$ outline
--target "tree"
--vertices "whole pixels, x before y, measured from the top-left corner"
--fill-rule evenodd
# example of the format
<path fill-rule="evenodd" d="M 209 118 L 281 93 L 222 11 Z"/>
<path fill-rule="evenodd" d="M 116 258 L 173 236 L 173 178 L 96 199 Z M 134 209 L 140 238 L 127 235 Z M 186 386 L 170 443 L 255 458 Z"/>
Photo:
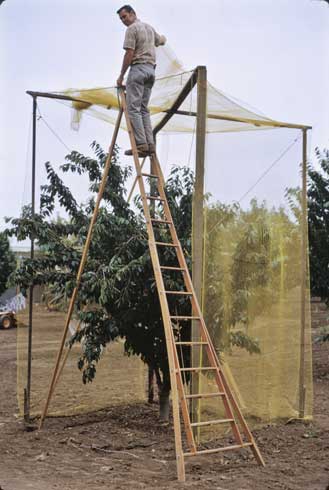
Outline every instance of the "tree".
<path fill-rule="evenodd" d="M 315 152 L 318 165 L 318 169 L 313 165 L 309 163 L 308 172 L 309 179 L 308 192 L 308 214 L 309 236 L 309 249 L 311 289 L 312 295 L 319 296 L 329 305 L 329 150 L 320 151 L 318 147 Z"/>
<path fill-rule="evenodd" d="M 11 251 L 9 241 L 5 233 L 0 233 L 0 295 L 6 290 L 9 276 L 14 270 L 16 266 L 16 261 L 14 253 Z"/>
<path fill-rule="evenodd" d="M 218 203 L 207 205 L 207 230 L 205 259 L 207 287 L 204 293 L 204 306 L 205 318 L 218 352 L 230 351 L 232 346 L 242 347 L 250 353 L 259 353 L 260 349 L 257 340 L 249 335 L 249 326 L 253 325 L 257 318 L 266 317 L 283 296 L 300 284 L 300 254 L 295 252 L 300 250 L 300 206 L 298 202 L 298 190 L 290 189 L 285 196 L 290 209 L 288 213 L 283 207 L 269 208 L 265 201 L 260 203 L 256 199 L 252 199 L 249 206 L 244 210 L 236 203 L 229 205 Z"/>
<path fill-rule="evenodd" d="M 167 419 L 169 412 L 170 375 L 160 305 L 149 252 L 147 232 L 140 199 L 135 200 L 134 206 L 130 207 L 125 198 L 125 185 L 131 172 L 130 168 L 122 168 L 118 162 L 118 149 L 116 148 L 102 203 L 94 230 L 87 262 L 77 297 L 75 315 L 83 321 L 83 328 L 71 338 L 70 343 L 83 342 L 79 366 L 84 384 L 94 379 L 103 347 L 118 337 L 124 338 L 125 351 L 129 355 L 138 355 L 156 374 L 160 392 L 160 415 Z M 42 253 L 33 259 L 26 259 L 15 273 L 15 280 L 24 292 L 31 283 L 46 285 L 56 300 L 67 303 L 75 285 L 75 279 L 95 202 L 94 196 L 79 205 L 71 192 L 49 162 L 46 162 L 47 182 L 41 189 L 40 211 L 32 220 L 31 207 L 24 207 L 19 219 L 10 219 L 11 227 L 8 233 L 22 240 L 33 234 Z M 191 269 L 191 244 L 192 198 L 194 187 L 193 173 L 187 168 L 174 167 L 166 184 L 166 192 L 176 229 L 181 242 L 189 269 Z M 89 178 L 91 192 L 97 193 L 107 155 L 94 141 L 95 159 L 86 157 L 77 152 L 71 152 L 60 169 L 64 173 L 86 174 Z M 171 295 L 169 299 L 169 308 L 174 316 L 191 316 L 191 304 L 189 298 Z M 166 271 L 163 275 L 166 289 L 177 290 L 185 289 L 181 272 Z M 229 346 L 235 344 L 254 352 L 257 348 L 242 331 L 229 337 Z M 160 263 L 169 266 L 177 266 L 177 256 L 172 247 L 159 248 Z M 173 326 L 176 339 L 190 340 L 190 322 L 184 321 Z M 170 241 L 168 229 L 165 225 L 155 225 L 155 236 L 157 241 L 166 242 Z M 68 216 L 67 220 L 54 219 L 57 201 Z M 185 366 L 189 366 L 189 347 L 183 346 L 180 354 Z M 164 218 L 161 204 L 157 204 L 152 211 L 158 218 Z M 212 315 L 220 308 L 218 297 L 214 297 Z M 219 271 L 216 285 L 219 291 L 221 283 Z M 215 266 L 208 263 L 210 268 L 215 275 Z"/>
<path fill-rule="evenodd" d="M 149 253 L 147 234 L 140 200 L 136 200 L 134 209 L 125 201 L 125 184 L 132 170 L 128 168 L 122 168 L 118 163 L 118 149 L 115 150 L 102 204 L 94 230 L 93 237 L 77 300 L 75 313 L 84 323 L 82 330 L 71 338 L 71 345 L 84 339 L 84 346 L 79 363 L 84 382 L 92 381 L 104 346 L 119 336 L 125 339 L 125 350 L 128 355 L 137 355 L 156 372 L 160 388 L 160 414 L 168 415 L 170 385 L 169 369 L 160 306 Z M 25 291 L 31 283 L 51 286 L 52 293 L 66 302 L 72 293 L 91 216 L 96 201 L 92 197 L 85 203 L 78 205 L 73 195 L 48 161 L 46 162 L 47 182 L 42 188 L 39 214 L 33 219 L 30 207 L 24 207 L 19 219 L 10 219 L 11 227 L 9 233 L 21 240 L 26 238 L 33 232 L 42 254 L 32 260 L 26 259 L 15 274 L 15 281 Z M 193 176 L 190 170 L 174 168 L 168 180 L 166 190 L 178 234 L 190 265 Z M 88 158 L 75 151 L 66 157 L 66 162 L 61 167 L 61 171 L 88 175 L 92 193 L 98 191 L 106 157 L 108 157 L 95 141 L 92 145 L 97 159 Z M 173 298 L 170 302 L 170 309 L 183 316 L 189 314 L 190 302 L 187 298 L 177 301 Z M 182 275 L 164 274 L 165 287 L 178 290 L 183 288 Z M 176 255 L 171 249 L 160 250 L 160 262 L 169 265 L 175 265 Z M 53 219 L 57 200 L 68 215 L 67 221 Z M 168 241 L 167 231 L 161 224 L 156 232 L 156 238 L 161 241 Z M 177 325 L 174 332 L 178 336 L 188 336 L 188 326 Z M 160 205 L 153 210 L 161 218 Z M 185 363 L 188 363 L 188 353 L 184 351 Z"/>

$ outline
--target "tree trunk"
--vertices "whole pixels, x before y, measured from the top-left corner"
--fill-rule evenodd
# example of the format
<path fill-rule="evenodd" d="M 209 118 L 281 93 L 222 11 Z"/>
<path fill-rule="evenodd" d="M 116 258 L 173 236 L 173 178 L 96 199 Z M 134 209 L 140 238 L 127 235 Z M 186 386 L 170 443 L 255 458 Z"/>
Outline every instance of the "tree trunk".
<path fill-rule="evenodd" d="M 148 365 L 148 403 L 154 403 L 154 370 L 152 366 Z"/>
<path fill-rule="evenodd" d="M 169 370 L 168 372 L 163 374 L 163 380 L 161 388 L 159 392 L 159 400 L 160 410 L 159 415 L 161 420 L 165 422 L 169 422 L 169 417 L 170 405 L 169 401 L 170 389 L 170 383 Z"/>

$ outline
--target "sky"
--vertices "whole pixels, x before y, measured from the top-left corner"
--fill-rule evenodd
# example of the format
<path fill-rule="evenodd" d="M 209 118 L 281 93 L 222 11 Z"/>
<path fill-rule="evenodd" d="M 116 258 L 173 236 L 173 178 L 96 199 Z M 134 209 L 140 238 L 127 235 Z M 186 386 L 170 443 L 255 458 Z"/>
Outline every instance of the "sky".
<path fill-rule="evenodd" d="M 153 25 L 158 32 L 166 36 L 170 45 L 187 70 L 203 64 L 207 66 L 209 81 L 219 89 L 274 119 L 314 126 L 309 139 L 309 157 L 313 157 L 315 147 L 329 147 L 329 7 L 325 2 L 313 0 L 204 0 L 200 3 L 182 0 L 137 0 L 132 3 L 139 18 Z M 18 216 L 21 206 L 30 200 L 31 121 L 32 101 L 25 90 L 53 91 L 73 87 L 81 88 L 114 85 L 119 73 L 123 54 L 122 46 L 125 29 L 115 12 L 123 4 L 109 0 L 6 0 L 0 7 L 0 183 L 0 227 L 4 227 L 3 216 Z M 206 189 L 227 201 L 238 200 L 263 171 L 298 137 L 297 131 L 279 132 L 263 132 L 264 140 L 260 134 L 218 135 L 217 139 L 209 138 L 208 155 L 211 170 L 206 175 Z M 39 111 L 42 116 L 37 123 L 38 144 L 37 151 L 37 188 L 45 183 L 44 162 L 50 160 L 57 169 L 70 149 L 76 149 L 85 154 L 92 154 L 89 144 L 96 139 L 104 148 L 108 147 L 113 127 L 85 116 L 78 133 L 70 129 L 70 109 L 57 102 L 39 99 Z M 193 165 L 192 137 L 160 137 L 159 154 L 167 172 L 173 162 Z M 290 154 L 296 162 L 291 173 L 283 158 L 280 168 L 265 181 L 259 196 L 266 196 L 287 184 L 296 184 L 301 149 L 299 140 Z M 86 196 L 87 188 L 71 178 L 67 181 L 80 200 Z M 240 163 L 239 172 L 232 170 L 238 153 L 243 153 L 245 163 Z M 119 142 L 123 148 L 127 143 L 126 136 L 121 134 Z M 230 185 L 233 174 L 235 178 L 234 186 Z"/>

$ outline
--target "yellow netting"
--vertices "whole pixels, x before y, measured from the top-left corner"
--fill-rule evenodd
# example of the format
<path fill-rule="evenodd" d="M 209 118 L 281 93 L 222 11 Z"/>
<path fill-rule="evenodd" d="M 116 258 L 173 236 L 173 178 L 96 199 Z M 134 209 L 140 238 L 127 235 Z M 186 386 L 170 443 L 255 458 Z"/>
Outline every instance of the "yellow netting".
<path fill-rule="evenodd" d="M 277 155 L 283 141 L 275 137 L 272 143 L 269 139 L 274 131 L 244 134 L 239 131 L 278 127 L 279 123 L 246 108 L 208 83 L 208 103 L 206 169 L 206 187 L 204 253 L 203 307 L 207 324 L 215 345 L 220 352 L 228 379 L 247 416 L 267 421 L 279 418 L 298 417 L 300 412 L 301 292 L 301 272 L 302 268 L 300 212 L 297 192 L 297 205 L 292 207 L 285 192 L 288 187 L 301 187 L 300 168 L 301 154 L 300 149 L 278 165 L 271 165 L 271 155 Z M 123 356 L 122 344 L 116 343 L 104 353 L 95 382 L 84 387 L 81 382 L 81 373 L 77 370 L 78 346 L 72 350 L 49 413 L 64 414 L 95 410 L 116 403 L 145 400 L 146 372 L 140 360 Z M 49 383 L 64 322 L 64 313 L 47 313 L 42 305 L 36 309 L 34 322 L 32 404 L 32 414 L 40 411 Z M 159 68 L 150 106 L 154 126 L 164 117 L 191 76 L 167 50 L 159 50 Z M 118 104 L 116 89 L 110 87 L 82 90 L 72 89 L 60 92 L 78 100 L 74 104 L 74 120 L 77 124 L 84 109 L 109 122 L 114 122 L 117 116 Z M 312 416 L 312 387 L 309 301 L 306 301 L 305 323 L 306 329 L 305 364 L 305 417 Z M 27 329 L 22 325 L 18 331 L 18 391 L 22 410 L 22 395 L 26 377 Z M 195 131 L 195 118 L 188 115 L 174 115 L 162 131 L 169 133 Z M 208 400 L 199 405 L 199 416 L 209 418 L 224 416 L 219 404 Z M 193 115 L 197 109 L 196 89 L 193 89 L 179 109 Z M 201 375 L 200 380 L 201 391 L 211 393 L 215 388 L 212 376 Z M 245 348 L 257 344 L 261 352 L 250 354 Z M 229 348 L 231 339 L 242 346 Z M 204 432 L 208 438 L 216 431 L 212 429 Z M 180 163 L 174 153 L 170 163 Z M 190 151 L 190 141 L 185 148 L 186 156 Z M 200 352 L 200 361 L 205 364 L 205 356 Z M 234 134 L 216 135 L 211 133 L 231 132 Z M 26 315 L 21 317 L 23 324 L 27 324 Z M 250 139 L 253 146 L 249 147 L 246 138 Z M 180 142 L 176 148 L 183 152 Z"/>
<path fill-rule="evenodd" d="M 263 133 L 261 139 L 255 135 L 234 135 L 221 137 L 219 145 L 214 136 L 208 137 L 208 148 L 206 174 L 206 191 L 208 198 L 205 204 L 203 307 L 206 323 L 224 365 L 227 376 L 245 414 L 255 420 L 264 421 L 312 416 L 312 369 L 311 332 L 308 272 L 306 278 L 306 311 L 302 314 L 302 262 L 308 260 L 302 249 L 303 229 L 301 225 L 301 175 L 300 171 L 301 145 L 298 136 L 293 140 L 295 144 L 286 155 L 271 162 L 265 149 L 279 141 L 288 143 L 292 135 L 280 130 L 282 134 Z M 215 398 L 202 403 L 200 417 L 209 418 L 209 413 L 222 415 Z M 216 389 L 212 377 L 201 376 L 201 391 L 206 392 Z M 301 379 L 300 355 L 303 348 L 305 357 L 305 379 Z M 301 344 L 302 322 L 305 321 L 305 350 Z M 259 353 L 247 352 L 254 342 L 258 343 Z M 305 403 L 304 414 L 300 401 L 305 389 Z M 248 160 L 252 154 L 252 166 Z"/>
<path fill-rule="evenodd" d="M 208 82 L 207 86 L 208 94 L 208 122 L 207 129 L 208 133 L 257 130 L 280 126 L 285 124 L 266 117 L 250 109 L 246 105 L 239 102 L 217 89 Z M 166 46 L 158 48 L 157 53 L 158 61 L 156 73 L 157 78 L 153 89 L 149 106 L 153 128 L 159 123 L 170 109 L 184 87 L 188 83 L 193 71 L 186 71 L 170 50 Z M 77 100 L 73 102 L 73 115 L 72 122 L 74 128 L 78 128 L 83 111 L 88 111 L 98 118 L 113 124 L 116 120 L 119 103 L 116 87 L 94 87 L 96 88 L 78 89 L 73 88 L 52 93 L 69 96 Z M 167 133 L 188 132 L 194 132 L 195 119 L 190 114 L 197 112 L 197 104 L 196 89 L 194 88 L 191 93 L 178 109 L 189 114 L 175 114 L 162 130 Z M 123 120 L 121 127 L 127 129 Z"/>
<path fill-rule="evenodd" d="M 111 344 L 103 353 L 101 361 L 97 364 L 97 374 L 94 381 L 85 385 L 82 382 L 82 374 L 78 369 L 78 361 L 81 354 L 81 346 L 77 344 L 71 349 L 52 398 L 49 411 L 49 415 L 71 415 L 99 410 L 111 406 L 127 403 L 145 401 L 147 388 L 146 383 L 146 369 L 142 362 L 136 357 L 128 357 L 124 354 L 123 343 L 118 341 Z M 57 356 L 65 321 L 66 312 L 47 310 L 46 305 L 35 303 L 33 310 L 32 376 L 31 391 L 31 415 L 40 415 L 43 410 Z M 28 311 L 18 313 L 17 356 L 18 373 L 17 388 L 20 415 L 24 414 L 24 389 L 27 377 Z"/>

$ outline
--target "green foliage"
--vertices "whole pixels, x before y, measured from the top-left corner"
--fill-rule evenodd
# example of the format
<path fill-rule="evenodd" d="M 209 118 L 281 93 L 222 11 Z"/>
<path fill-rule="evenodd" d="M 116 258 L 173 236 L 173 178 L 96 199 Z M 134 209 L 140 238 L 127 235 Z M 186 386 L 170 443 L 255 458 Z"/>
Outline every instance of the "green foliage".
<path fill-rule="evenodd" d="M 7 289 L 9 277 L 14 270 L 16 266 L 16 261 L 14 253 L 11 251 L 9 242 L 8 238 L 5 233 L 0 233 L 0 295 Z"/>
<path fill-rule="evenodd" d="M 160 307 L 150 258 L 144 217 L 141 211 L 140 201 L 136 200 L 134 207 L 130 207 L 125 198 L 125 185 L 132 169 L 120 167 L 118 163 L 118 149 L 116 149 L 98 217 L 95 225 L 87 262 L 79 289 L 75 313 L 83 322 L 84 327 L 70 340 L 71 344 L 81 341 L 83 346 L 79 367 L 83 372 L 83 382 L 92 381 L 104 346 L 118 337 L 125 338 L 125 353 L 139 355 L 144 362 L 163 373 L 163 382 L 168 385 L 169 372 Z M 15 280 L 25 291 L 31 283 L 46 285 L 53 295 L 65 302 L 72 294 L 84 244 L 95 203 L 94 198 L 89 198 L 86 203 L 78 204 L 72 193 L 48 161 L 46 165 L 47 183 L 41 190 L 40 213 L 32 219 L 30 207 L 23 208 L 20 218 L 10 220 L 11 226 L 9 233 L 23 240 L 33 233 L 43 253 L 33 260 L 26 259 L 15 274 Z M 174 168 L 167 182 L 166 192 L 183 248 L 187 254 L 187 261 L 190 266 L 193 175 L 189 169 Z M 70 153 L 60 168 L 63 173 L 75 173 L 78 179 L 81 174 L 88 175 L 90 184 L 89 191 L 95 194 L 98 190 L 107 156 L 95 141 L 92 145 L 96 158 L 88 158 L 77 152 Z M 190 302 L 185 298 L 170 301 L 170 308 L 178 315 L 189 314 Z M 169 274 L 163 275 L 166 287 L 178 290 L 183 288 L 182 275 Z M 177 259 L 173 250 L 163 249 L 160 254 L 160 262 L 169 265 L 175 265 Z M 57 202 L 66 212 L 69 218 L 65 221 L 53 218 Z M 155 237 L 162 241 L 168 240 L 166 228 L 160 225 Z M 188 324 L 184 329 L 176 328 L 176 335 L 188 336 Z M 159 218 L 163 218 L 161 207 L 154 206 L 154 212 Z"/>
<path fill-rule="evenodd" d="M 271 309 L 287 291 L 298 286 L 300 279 L 300 254 L 295 252 L 300 250 L 300 227 L 298 219 L 300 212 L 297 198 L 298 192 L 292 191 L 286 195 L 290 210 L 289 214 L 282 208 L 268 208 L 265 202 L 259 203 L 253 198 L 247 210 L 242 210 L 238 204 L 228 205 L 217 203 L 207 206 L 207 228 L 205 262 L 206 266 L 207 287 L 204 293 L 205 317 L 218 351 L 231 350 L 232 346 L 244 347 L 249 353 L 259 353 L 260 349 L 257 340 L 249 335 L 249 326 L 253 324 L 256 318 L 265 319 Z"/>
<path fill-rule="evenodd" d="M 309 236 L 309 252 L 311 276 L 311 290 L 313 295 L 319 296 L 329 305 L 329 150 L 320 151 L 317 147 L 316 152 L 317 166 L 309 164 L 308 173 L 309 178 L 308 193 L 308 214 Z"/>
<path fill-rule="evenodd" d="M 162 381 L 164 392 L 170 388 L 168 362 L 160 306 L 149 252 L 147 232 L 140 199 L 136 199 L 133 207 L 127 203 L 125 197 L 125 187 L 132 170 L 118 165 L 118 149 L 116 149 L 98 217 L 95 224 L 88 258 L 78 292 L 75 315 L 83 321 L 83 328 L 71 338 L 70 343 L 81 342 L 82 347 L 79 365 L 85 383 L 93 380 L 104 347 L 118 337 L 124 338 L 126 355 L 137 355 L 152 368 L 162 373 Z M 15 282 L 25 291 L 31 283 L 46 285 L 48 294 L 62 304 L 66 304 L 73 290 L 82 252 L 95 202 L 92 196 L 84 203 L 78 204 L 72 193 L 49 162 L 46 162 L 47 182 L 41 189 L 40 211 L 33 220 L 30 207 L 23 208 L 21 216 L 17 219 L 10 219 L 11 227 L 8 233 L 22 240 L 33 234 L 42 253 L 33 259 L 24 260 L 15 274 Z M 228 318 L 226 313 L 227 303 L 223 289 L 222 270 L 218 265 L 217 255 L 225 244 L 217 234 L 224 225 L 236 233 L 240 228 L 240 233 L 232 267 L 233 277 L 235 263 L 244 252 L 245 243 L 256 243 L 249 250 L 250 257 L 256 258 L 261 266 L 256 275 L 259 288 L 267 282 L 261 267 L 269 263 L 266 242 L 258 258 L 258 237 L 251 238 L 255 232 L 248 220 L 251 215 L 243 214 L 237 206 L 228 207 L 218 204 L 208 209 L 208 223 L 217 223 L 212 244 L 207 251 L 207 273 L 211 280 L 207 289 L 210 326 L 216 338 L 223 339 L 226 335 L 226 342 L 219 341 L 218 348 L 228 348 L 235 345 L 246 349 L 250 352 L 259 352 L 258 344 L 241 328 L 235 328 L 242 320 L 245 308 L 244 303 L 235 298 Z M 191 243 L 192 199 L 194 186 L 193 175 L 189 169 L 174 167 L 166 184 L 166 192 L 176 229 L 184 251 L 189 269 L 191 269 Z M 89 179 L 89 191 L 94 194 L 98 191 L 107 155 L 94 141 L 95 159 L 86 157 L 77 152 L 70 152 L 60 169 L 62 173 L 74 173 L 77 177 L 87 175 Z M 170 310 L 174 316 L 189 316 L 191 312 L 190 300 L 186 297 L 172 296 L 168 299 Z M 169 271 L 163 274 L 165 289 L 184 290 L 182 273 Z M 170 247 L 159 248 L 160 263 L 170 266 L 178 266 L 176 252 Z M 174 335 L 181 340 L 190 340 L 190 323 L 185 321 L 183 325 L 174 325 Z M 164 242 L 171 241 L 167 226 L 155 225 L 155 239 Z M 252 294 L 253 286 L 246 276 L 253 273 L 251 268 L 246 267 L 245 282 L 240 284 L 236 294 L 242 296 L 244 290 Z M 58 204 L 65 210 L 68 218 L 64 220 L 53 217 Z M 151 206 L 153 215 L 160 219 L 164 218 L 161 204 Z M 182 354 L 185 366 L 189 364 L 189 347 L 183 347 Z M 254 213 L 260 212 L 254 203 Z M 218 216 L 222 221 L 218 228 Z M 238 274 L 234 280 L 238 286 Z"/>

